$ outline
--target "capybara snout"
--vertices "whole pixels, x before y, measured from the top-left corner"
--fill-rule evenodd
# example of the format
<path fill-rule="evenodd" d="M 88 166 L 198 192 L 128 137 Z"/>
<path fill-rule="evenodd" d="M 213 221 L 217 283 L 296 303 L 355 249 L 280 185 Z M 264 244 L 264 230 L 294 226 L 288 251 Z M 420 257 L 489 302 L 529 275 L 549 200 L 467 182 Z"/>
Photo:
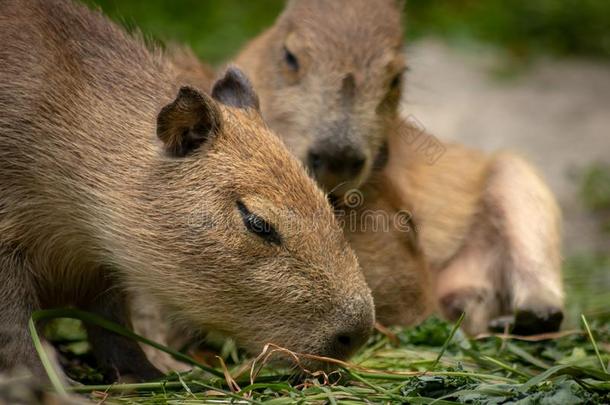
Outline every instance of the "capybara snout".
<path fill-rule="evenodd" d="M 331 333 L 327 350 L 327 355 L 334 358 L 345 359 L 352 355 L 355 351 L 367 341 L 374 327 L 374 318 L 372 301 L 367 297 L 363 295 L 359 295 L 350 299 L 345 307 L 340 309 L 342 319 L 336 325 L 335 331 Z"/>
<path fill-rule="evenodd" d="M 341 146 L 335 145 L 331 142 L 324 142 L 319 145 L 316 145 L 310 149 L 307 155 L 307 164 L 310 172 L 321 186 L 330 192 L 335 192 L 343 186 L 349 184 L 354 178 L 358 178 L 363 170 L 367 162 L 367 157 L 360 149 L 349 145 L 345 146 Z"/>
<path fill-rule="evenodd" d="M 354 292 L 341 288 L 343 296 L 339 300 L 326 298 L 322 296 L 312 297 L 316 301 L 319 309 L 312 313 L 307 313 L 308 307 L 310 311 L 315 306 L 309 305 L 301 308 L 302 314 L 292 318 L 284 318 L 284 327 L 276 328 L 275 332 L 281 333 L 285 329 L 306 331 L 308 341 L 298 336 L 285 336 L 277 335 L 269 342 L 298 353 L 307 355 L 299 358 L 299 364 L 308 368 L 332 368 L 332 364 L 317 358 L 321 356 L 334 359 L 345 360 L 354 354 L 361 346 L 365 344 L 373 331 L 375 322 L 374 307 L 372 296 L 367 292 Z M 277 360 L 288 362 L 293 362 L 296 358 L 280 351 Z M 295 337 L 298 341 L 292 341 Z"/>

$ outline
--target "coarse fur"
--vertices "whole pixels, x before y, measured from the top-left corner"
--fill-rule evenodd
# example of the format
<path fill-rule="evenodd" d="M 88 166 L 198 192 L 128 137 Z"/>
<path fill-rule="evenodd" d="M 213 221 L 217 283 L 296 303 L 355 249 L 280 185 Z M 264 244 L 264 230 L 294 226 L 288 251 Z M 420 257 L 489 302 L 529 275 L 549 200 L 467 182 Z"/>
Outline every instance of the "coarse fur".
<path fill-rule="evenodd" d="M 235 59 L 251 78 L 259 94 L 264 117 L 299 158 L 309 165 L 308 154 L 322 142 L 348 144 L 353 149 L 364 150 L 369 160 L 366 169 L 347 178 L 314 175 L 326 190 L 346 192 L 360 184 L 364 195 L 379 182 L 390 184 L 383 192 L 398 196 L 391 199 L 398 210 L 411 209 L 425 260 L 410 253 L 403 258 L 414 263 L 429 263 L 430 281 L 440 312 L 455 320 L 463 310 L 467 313 L 463 328 L 472 334 L 486 332 L 490 321 L 501 315 L 516 315 L 513 332 L 523 334 L 555 330 L 561 323 L 564 298 L 560 269 L 561 215 L 555 199 L 542 179 L 524 159 L 511 152 L 487 154 L 455 144 L 440 145 L 441 157 L 432 161 L 420 148 L 422 144 L 408 141 L 420 136 L 437 139 L 398 117 L 397 108 L 405 61 L 401 27 L 401 1 L 292 0 L 273 26 L 250 42 Z M 404 233 L 394 231 L 384 235 L 370 230 L 376 237 L 363 232 L 348 237 L 358 256 L 377 302 L 398 295 L 411 296 L 410 291 L 421 289 L 421 284 L 407 288 L 393 280 L 405 271 L 421 274 L 413 264 L 387 265 L 397 253 L 392 243 L 384 243 L 373 249 L 376 240 L 398 238 L 397 245 L 403 244 Z M 419 318 L 412 313 L 418 305 L 396 300 L 397 309 L 377 304 L 377 319 L 391 323 L 410 324 Z M 392 163 L 382 170 L 371 169 L 370 158 L 376 154 L 378 166 L 383 166 L 383 145 L 388 144 Z M 342 92 L 343 79 L 352 72 L 356 81 L 352 92 Z M 298 72 L 286 64 L 286 49 L 300 62 Z M 393 78 L 400 78 L 398 89 L 391 86 Z M 341 161 L 342 155 L 338 152 L 334 158 Z M 365 199 L 362 209 L 366 209 L 369 201 Z M 332 126 L 340 121 L 347 125 Z M 413 281 L 426 279 L 416 276 Z"/>
<path fill-rule="evenodd" d="M 74 2 L 55 0 L 11 0 L 0 2 L 0 33 L 5 43 L 0 49 L 0 210 L 0 371 L 22 364 L 43 375 L 26 326 L 32 310 L 69 304 L 92 311 L 127 326 L 130 288 L 156 301 L 172 317 L 195 328 L 219 330 L 232 337 L 244 348 L 257 353 L 268 341 L 295 350 L 345 358 L 363 342 L 373 326 L 374 310 L 370 291 L 324 195 L 280 140 L 267 129 L 253 103 L 256 98 L 247 80 L 236 70 L 231 68 L 213 90 L 216 99 L 183 85 L 179 71 L 159 52 L 150 50 L 98 13 Z M 142 380 L 159 375 L 134 342 L 90 326 L 89 336 L 101 365 L 116 375 L 131 374 Z M 272 226 L 282 243 L 273 243 L 247 225 L 252 218 L 262 218 Z"/>

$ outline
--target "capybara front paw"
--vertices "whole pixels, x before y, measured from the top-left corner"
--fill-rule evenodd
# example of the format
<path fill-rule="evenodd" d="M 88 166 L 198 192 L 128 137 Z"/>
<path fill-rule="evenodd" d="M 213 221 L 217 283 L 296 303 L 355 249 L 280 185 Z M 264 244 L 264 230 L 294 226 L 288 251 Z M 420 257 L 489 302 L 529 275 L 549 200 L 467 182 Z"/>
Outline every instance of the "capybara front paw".
<path fill-rule="evenodd" d="M 491 332 L 498 333 L 502 333 L 510 331 L 513 329 L 515 322 L 515 315 L 505 315 L 492 319 L 489 323 L 488 327 Z"/>
<path fill-rule="evenodd" d="M 442 314 L 451 321 L 457 321 L 463 312 L 466 315 L 461 325 L 463 330 L 470 335 L 475 335 L 486 332 L 490 318 L 494 316 L 497 312 L 497 305 L 490 290 L 482 288 L 463 288 L 449 293 L 440 298 L 439 303 Z"/>
<path fill-rule="evenodd" d="M 552 307 L 541 310 L 516 310 L 514 325 L 511 332 L 511 333 L 517 335 L 532 335 L 544 333 L 554 332 L 558 331 L 564 316 L 562 310 L 556 307 Z"/>

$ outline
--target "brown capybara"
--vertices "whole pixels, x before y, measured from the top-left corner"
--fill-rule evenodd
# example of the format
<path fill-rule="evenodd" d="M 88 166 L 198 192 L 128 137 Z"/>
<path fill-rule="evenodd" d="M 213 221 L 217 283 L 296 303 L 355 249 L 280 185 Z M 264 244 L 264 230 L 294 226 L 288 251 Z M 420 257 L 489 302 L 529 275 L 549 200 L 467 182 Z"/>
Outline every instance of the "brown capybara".
<path fill-rule="evenodd" d="M 243 347 L 257 353 L 268 341 L 293 350 L 345 358 L 366 340 L 375 320 L 371 293 L 324 195 L 278 138 L 267 129 L 260 116 L 257 97 L 242 72 L 232 68 L 215 84 L 211 96 L 181 85 L 172 63 L 95 12 L 80 4 L 57 0 L 1 1 L 0 6 L 0 33 L 5 44 L 0 48 L 0 290 L 0 371 L 24 364 L 39 375 L 43 373 L 26 326 L 32 311 L 42 308 L 71 305 L 91 311 L 124 325 L 129 325 L 127 292 L 133 289 L 155 300 L 174 318 L 196 328 L 214 329 L 233 337 Z M 101 366 L 112 373 L 143 379 L 159 376 L 135 342 L 90 326 L 88 335 Z"/>
<path fill-rule="evenodd" d="M 273 26 L 251 41 L 235 59 L 251 78 L 259 94 L 263 116 L 327 191 L 339 196 L 368 180 L 382 178 L 394 188 L 392 194 L 401 195 L 402 207 L 411 207 L 435 287 L 434 292 L 441 312 L 451 319 L 466 311 L 465 329 L 472 334 L 486 331 L 490 322 L 498 316 L 515 315 L 513 332 L 524 334 L 556 330 L 561 323 L 564 298 L 560 272 L 560 213 L 553 196 L 532 167 L 511 152 L 488 155 L 456 145 L 444 145 L 398 116 L 397 110 L 405 67 L 399 2 L 358 0 L 292 0 Z M 376 266 L 380 258 L 395 255 L 395 251 L 362 249 L 352 234 L 351 240 L 376 301 L 387 300 L 389 290 L 402 284 L 391 282 L 396 275 L 412 269 L 413 265 Z M 393 139 L 392 144 L 403 144 L 390 152 L 394 163 L 377 175 L 369 176 L 387 162 L 388 144 Z M 377 305 L 377 319 L 397 322 L 395 307 L 387 317 L 383 306 Z M 414 319 L 407 305 L 399 323 L 409 323 Z M 430 157 L 429 149 L 438 155 Z"/>

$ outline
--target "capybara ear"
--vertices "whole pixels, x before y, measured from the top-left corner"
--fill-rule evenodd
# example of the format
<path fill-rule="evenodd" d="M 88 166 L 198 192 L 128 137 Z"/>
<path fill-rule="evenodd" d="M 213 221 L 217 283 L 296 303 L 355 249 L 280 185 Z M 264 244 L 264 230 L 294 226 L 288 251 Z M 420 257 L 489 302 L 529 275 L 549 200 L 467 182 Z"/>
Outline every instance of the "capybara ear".
<path fill-rule="evenodd" d="M 157 135 L 164 143 L 166 151 L 171 155 L 177 157 L 182 157 L 187 155 L 198 148 L 205 142 L 220 131 L 222 120 L 221 112 L 214 101 L 208 96 L 188 86 L 183 86 L 180 90 L 175 100 L 163 108 L 157 116 Z"/>
<path fill-rule="evenodd" d="M 238 108 L 250 108 L 260 110 L 258 96 L 255 92 L 249 80 L 241 70 L 234 66 L 230 66 L 225 72 L 223 77 L 216 81 L 212 90 L 212 97 L 222 103 L 226 105 Z"/>

